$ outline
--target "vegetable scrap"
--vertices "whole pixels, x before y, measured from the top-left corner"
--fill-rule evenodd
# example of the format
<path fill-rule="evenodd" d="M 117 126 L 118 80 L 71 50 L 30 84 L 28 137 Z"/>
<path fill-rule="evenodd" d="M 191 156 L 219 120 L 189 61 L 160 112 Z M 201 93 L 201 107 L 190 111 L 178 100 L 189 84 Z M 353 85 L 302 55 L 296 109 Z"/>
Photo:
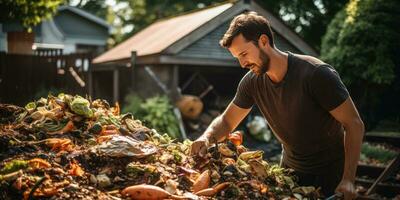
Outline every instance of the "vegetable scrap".
<path fill-rule="evenodd" d="M 65 94 L 56 96 L 49 96 L 27 104 L 24 108 L 0 103 L 0 199 L 132 199 L 317 199 L 322 198 L 318 189 L 311 187 L 303 187 L 298 185 L 290 169 L 283 169 L 264 160 L 262 151 L 250 151 L 242 145 L 242 135 L 236 131 L 223 141 L 214 143 L 209 147 L 205 156 L 188 156 L 192 140 L 178 141 L 166 134 L 162 134 L 145 126 L 130 113 L 121 114 L 119 105 L 111 106 L 107 101 L 98 99 L 93 101 L 82 97 Z"/>

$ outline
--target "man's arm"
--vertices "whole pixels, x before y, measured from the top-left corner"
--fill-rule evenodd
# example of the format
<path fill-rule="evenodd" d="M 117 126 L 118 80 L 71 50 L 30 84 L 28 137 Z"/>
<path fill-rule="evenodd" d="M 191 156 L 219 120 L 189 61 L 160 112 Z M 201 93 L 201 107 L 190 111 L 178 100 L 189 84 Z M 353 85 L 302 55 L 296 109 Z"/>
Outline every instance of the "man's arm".
<path fill-rule="evenodd" d="M 345 195 L 345 199 L 351 199 L 355 198 L 356 193 L 353 184 L 355 179 L 357 166 L 358 164 L 364 132 L 364 125 L 350 97 L 349 97 L 340 105 L 336 108 L 330 111 L 331 115 L 344 126 L 345 132 L 345 137 L 344 141 L 345 145 L 345 160 L 344 171 L 343 175 L 342 180 L 337 189 L 337 192 L 341 192 Z"/>
<path fill-rule="evenodd" d="M 216 142 L 213 140 L 218 140 L 218 141 L 222 140 L 231 132 L 232 132 L 251 110 L 251 108 L 247 109 L 244 109 L 237 106 L 232 102 L 231 102 L 223 113 L 212 121 L 212 122 L 203 134 L 203 135 L 198 138 L 192 145 L 191 154 L 197 154 L 202 151 L 202 148 L 207 147 L 210 142 Z"/>

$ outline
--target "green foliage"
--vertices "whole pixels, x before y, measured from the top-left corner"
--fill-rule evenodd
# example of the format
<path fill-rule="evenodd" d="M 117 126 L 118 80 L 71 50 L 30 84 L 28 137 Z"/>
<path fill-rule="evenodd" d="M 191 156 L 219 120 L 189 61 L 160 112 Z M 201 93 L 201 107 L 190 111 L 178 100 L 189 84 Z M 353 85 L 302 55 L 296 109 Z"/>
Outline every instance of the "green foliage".
<path fill-rule="evenodd" d="M 4 167 L 0 170 L 0 174 L 6 174 L 14 172 L 20 169 L 24 169 L 28 167 L 28 162 L 23 160 L 14 160 L 7 162 Z"/>
<path fill-rule="evenodd" d="M 370 131 L 372 132 L 367 132 L 366 135 L 371 136 L 376 136 L 391 137 L 400 137 L 400 132 L 393 132 L 383 131 L 385 132 L 377 131 Z"/>
<path fill-rule="evenodd" d="M 36 1 L 28 0 L 1 0 L 0 3 L 1 10 L 0 15 L 0 22 L 5 22 L 16 21 L 21 23 L 24 27 L 29 29 L 39 23 L 44 19 L 49 18 L 56 12 L 57 8 L 64 0 L 34 0 Z"/>
<path fill-rule="evenodd" d="M 166 96 L 157 96 L 152 98 L 147 99 L 141 106 L 141 107 L 146 113 L 143 118 L 144 122 L 148 124 L 152 128 L 156 129 L 156 130 L 168 133 L 172 138 L 180 138 L 180 133 L 179 129 L 178 122 L 173 112 L 173 108 Z"/>
<path fill-rule="evenodd" d="M 107 17 L 108 11 L 108 5 L 107 5 L 105 0 L 84 0 L 86 1 L 81 0 L 75 4 L 72 3 L 75 1 L 69 0 L 65 0 L 67 1 L 66 4 L 82 9 L 95 15 L 99 17 L 104 19 Z"/>
<path fill-rule="evenodd" d="M 400 107 L 398 106 L 400 86 L 399 76 L 400 32 L 400 20 L 400 2 L 396 0 L 351 0 L 344 9 L 337 14 L 330 24 L 322 42 L 321 55 L 322 59 L 334 66 L 340 74 L 344 82 L 348 87 L 361 113 L 368 130 L 374 127 L 377 122 L 383 118 L 399 116 Z"/>
<path fill-rule="evenodd" d="M 167 133 L 173 138 L 181 138 L 179 127 L 179 123 L 173 112 L 173 107 L 169 100 L 166 96 L 158 96 L 147 99 L 144 101 L 136 95 L 131 93 L 125 99 L 126 104 L 123 109 L 123 113 L 131 112 L 137 119 L 142 120 L 145 124 L 147 126 L 155 129 L 159 132 Z"/>
<path fill-rule="evenodd" d="M 335 15 L 349 0 L 309 0 L 305 1 L 295 0 L 282 0 L 278 1 L 274 0 L 264 0 L 262 1 L 256 1 L 267 10 L 273 13 L 281 18 L 291 29 L 296 31 L 299 35 L 303 37 L 305 41 L 313 47 L 318 50 L 320 49 L 321 39 L 323 35 L 326 31 L 327 26 Z"/>
<path fill-rule="evenodd" d="M 86 99 L 78 95 L 76 95 L 73 100 L 69 105 L 72 111 L 77 114 L 80 115 L 84 116 L 88 118 L 92 117 L 94 113 L 93 114 L 93 110 L 90 107 L 90 102 Z"/>
<path fill-rule="evenodd" d="M 395 52 L 400 46 L 400 34 L 399 30 L 400 24 L 399 17 L 400 19 L 400 5 L 399 1 L 393 0 L 366 0 L 362 1 L 356 0 L 351 0 L 346 9 L 339 12 L 329 26 L 326 34 L 323 39 L 321 52 L 324 59 L 337 68 L 342 77 L 344 82 L 348 84 L 357 84 L 361 83 L 374 84 L 388 84 L 392 83 L 395 77 L 394 71 L 395 69 Z"/>
<path fill-rule="evenodd" d="M 346 16 L 346 14 L 345 9 L 343 9 L 337 13 L 334 18 L 330 23 L 328 27 L 327 31 L 322 40 L 322 42 L 321 55 L 324 60 L 330 61 L 334 60 L 339 48 L 338 43 L 338 38 L 342 29 L 343 29 L 344 23 Z M 340 66 L 335 66 L 336 69 L 340 69 Z M 346 81 L 344 82 L 348 82 L 350 81 Z M 342 79 L 344 78 L 343 76 Z"/>
<path fill-rule="evenodd" d="M 125 104 L 122 110 L 122 113 L 126 113 L 130 112 L 131 113 L 135 115 L 133 116 L 143 116 L 144 114 L 139 112 L 142 112 L 141 108 L 141 104 L 144 102 L 142 98 L 140 98 L 137 94 L 130 92 L 125 98 Z"/>
<path fill-rule="evenodd" d="M 367 143 L 363 143 L 362 146 L 361 152 L 363 157 L 365 157 L 377 160 L 381 162 L 382 163 L 387 163 L 391 160 L 395 158 L 397 154 L 397 152 L 388 149 L 383 146 L 379 145 L 374 145 Z"/>

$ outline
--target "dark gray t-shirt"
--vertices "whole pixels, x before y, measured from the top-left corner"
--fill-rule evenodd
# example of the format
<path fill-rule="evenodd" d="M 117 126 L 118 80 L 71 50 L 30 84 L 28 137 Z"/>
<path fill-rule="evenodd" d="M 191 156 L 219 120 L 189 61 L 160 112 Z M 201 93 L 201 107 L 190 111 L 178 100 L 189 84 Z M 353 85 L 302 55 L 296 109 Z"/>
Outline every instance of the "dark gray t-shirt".
<path fill-rule="evenodd" d="M 329 112 L 344 102 L 349 96 L 348 91 L 340 79 L 339 75 L 332 67 L 313 57 L 294 54 L 288 52 L 288 70 L 283 80 L 278 83 L 273 83 L 266 74 L 258 76 L 250 71 L 244 76 L 239 84 L 233 103 L 242 108 L 250 108 L 255 104 L 257 105 L 269 124 L 275 135 L 282 144 L 284 150 L 283 157 L 283 162 L 288 166 L 302 172 L 316 174 L 323 173 L 326 168 L 331 164 L 344 158 L 344 130 L 342 126 Z"/>

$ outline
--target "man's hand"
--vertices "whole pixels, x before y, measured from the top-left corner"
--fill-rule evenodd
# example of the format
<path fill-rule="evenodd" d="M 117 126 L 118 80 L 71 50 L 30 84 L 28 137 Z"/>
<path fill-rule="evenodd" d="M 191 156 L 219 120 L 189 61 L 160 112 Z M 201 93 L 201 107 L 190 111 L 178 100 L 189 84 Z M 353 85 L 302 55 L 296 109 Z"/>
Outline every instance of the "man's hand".
<path fill-rule="evenodd" d="M 354 199 L 356 196 L 354 185 L 354 181 L 356 174 L 357 167 L 360 155 L 361 148 L 364 132 L 364 125 L 350 97 L 348 97 L 343 103 L 334 109 L 330 111 L 331 115 L 338 121 L 342 124 L 345 130 L 344 144 L 345 146 L 345 157 L 344 170 L 342 180 L 335 191 L 345 194 L 344 195 L 345 200 Z"/>
<path fill-rule="evenodd" d="M 335 191 L 337 193 L 339 193 L 343 194 L 344 200 L 351 200 L 356 198 L 357 194 L 355 188 L 355 187 L 352 181 L 348 180 L 346 180 L 342 179 L 342 180 L 337 187 Z"/>
<path fill-rule="evenodd" d="M 190 155 L 197 155 L 204 156 L 206 155 L 209 142 L 214 143 L 221 140 L 226 137 L 231 133 L 250 111 L 250 108 L 246 109 L 238 107 L 232 101 L 226 109 L 223 114 L 214 119 L 213 121 L 206 130 L 203 135 L 193 142 L 191 146 Z"/>
<path fill-rule="evenodd" d="M 198 155 L 202 157 L 206 156 L 208 143 L 207 139 L 200 137 L 202 138 L 199 138 L 192 143 L 190 151 L 190 155 Z"/>

